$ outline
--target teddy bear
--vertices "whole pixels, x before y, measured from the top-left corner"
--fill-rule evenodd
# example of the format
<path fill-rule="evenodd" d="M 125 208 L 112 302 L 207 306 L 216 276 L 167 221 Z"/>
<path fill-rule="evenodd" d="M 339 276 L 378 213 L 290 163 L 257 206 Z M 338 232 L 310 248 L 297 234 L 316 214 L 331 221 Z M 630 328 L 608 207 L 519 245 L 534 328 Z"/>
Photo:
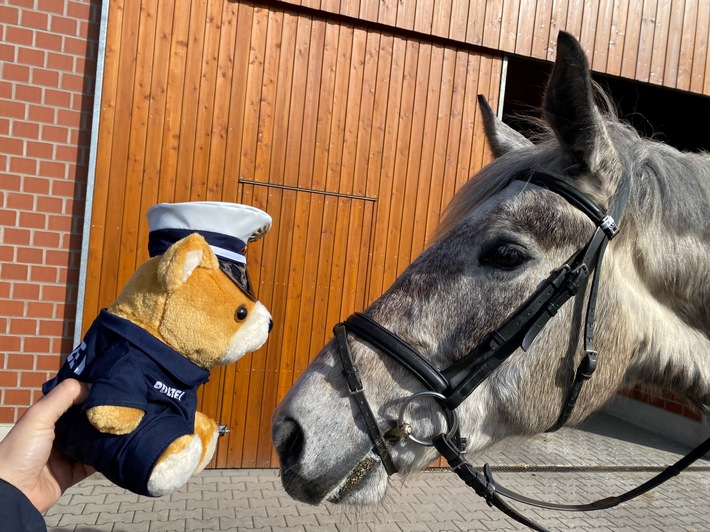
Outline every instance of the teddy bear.
<path fill-rule="evenodd" d="M 271 218 L 264 211 L 245 205 L 217 202 L 159 203 L 148 210 L 150 257 L 134 273 L 115 300 L 97 316 L 78 347 L 67 358 L 55 377 L 42 386 L 45 394 L 65 378 L 73 378 L 92 384 L 85 403 L 73 407 L 57 422 L 55 446 L 72 459 L 91 466 L 117 485 L 141 495 L 164 496 L 179 488 L 209 463 L 215 451 L 219 430 L 217 422 L 197 410 L 197 388 L 208 380 L 213 366 L 229 364 L 264 344 L 272 327 L 271 315 L 255 297 L 246 269 L 246 244 L 262 237 L 271 227 Z"/>

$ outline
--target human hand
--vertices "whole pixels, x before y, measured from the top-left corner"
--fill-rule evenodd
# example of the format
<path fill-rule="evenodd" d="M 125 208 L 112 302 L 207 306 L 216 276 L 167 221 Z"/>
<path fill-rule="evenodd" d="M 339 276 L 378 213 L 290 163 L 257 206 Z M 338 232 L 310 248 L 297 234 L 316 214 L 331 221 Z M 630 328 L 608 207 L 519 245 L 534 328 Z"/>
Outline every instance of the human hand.
<path fill-rule="evenodd" d="M 0 477 L 23 492 L 40 512 L 44 512 L 55 504 L 65 490 L 94 472 L 93 468 L 72 461 L 52 447 L 55 435 L 55 423 L 72 405 L 82 403 L 88 394 L 89 386 L 72 379 L 66 379 L 27 410 L 10 431 L 0 444 Z"/>

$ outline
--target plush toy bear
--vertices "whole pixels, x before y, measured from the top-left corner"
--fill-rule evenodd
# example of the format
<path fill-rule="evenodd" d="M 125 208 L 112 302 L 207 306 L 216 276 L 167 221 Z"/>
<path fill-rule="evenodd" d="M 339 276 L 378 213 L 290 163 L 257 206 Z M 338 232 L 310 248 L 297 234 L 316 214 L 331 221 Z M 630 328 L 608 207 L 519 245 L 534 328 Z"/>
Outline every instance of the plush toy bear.
<path fill-rule="evenodd" d="M 79 346 L 70 354 L 56 376 L 42 387 L 45 394 L 66 377 L 92 383 L 87 401 L 69 410 L 57 424 L 55 445 L 71 458 L 94 467 L 116 484 L 141 495 L 158 496 L 169 494 L 206 466 L 215 452 L 219 424 L 197 410 L 197 387 L 208 381 L 211 368 L 233 362 L 264 344 L 271 328 L 271 318 L 265 307 L 255 299 L 246 270 L 245 244 L 262 237 L 271 226 L 271 218 L 261 210 L 244 205 L 210 202 L 159 204 L 148 210 L 150 259 L 139 267 L 115 301 L 96 318 Z"/>

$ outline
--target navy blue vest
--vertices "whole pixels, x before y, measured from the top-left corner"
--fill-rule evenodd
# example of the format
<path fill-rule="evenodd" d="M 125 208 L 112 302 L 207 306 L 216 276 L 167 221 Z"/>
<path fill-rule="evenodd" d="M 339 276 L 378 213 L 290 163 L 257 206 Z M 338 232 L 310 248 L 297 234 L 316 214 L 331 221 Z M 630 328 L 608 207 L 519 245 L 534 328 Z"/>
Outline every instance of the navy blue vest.
<path fill-rule="evenodd" d="M 147 480 L 157 460 L 172 441 L 181 436 L 194 433 L 194 417 L 197 404 L 196 388 L 209 380 L 209 371 L 198 366 L 143 329 L 129 321 L 102 310 L 88 331 L 79 347 L 72 352 L 60 369 L 57 376 L 43 384 L 43 393 L 47 393 L 65 378 L 72 378 L 93 384 L 88 397 L 83 404 L 71 408 L 57 423 L 55 445 L 70 458 L 93 467 L 117 485 L 142 495 L 147 495 Z M 88 408 L 101 405 L 124 406 L 142 409 L 145 414 L 139 426 L 128 435 L 114 435 L 101 433 L 90 424 L 84 413 Z"/>

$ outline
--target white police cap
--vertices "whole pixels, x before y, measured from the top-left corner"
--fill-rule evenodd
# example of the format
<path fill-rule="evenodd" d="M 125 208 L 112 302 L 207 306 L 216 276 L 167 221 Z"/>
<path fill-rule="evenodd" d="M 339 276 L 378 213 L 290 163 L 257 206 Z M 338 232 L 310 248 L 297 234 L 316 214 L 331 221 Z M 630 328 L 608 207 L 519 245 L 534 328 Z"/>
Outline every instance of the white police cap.
<path fill-rule="evenodd" d="M 235 264 L 246 265 L 246 258 L 244 253 L 247 243 L 261 239 L 271 227 L 272 219 L 266 212 L 248 205 L 224 202 L 185 202 L 181 203 L 160 203 L 149 208 L 147 212 L 149 227 L 149 252 L 151 257 L 162 254 L 174 243 L 192 233 L 198 233 L 202 235 L 220 260 Z"/>

